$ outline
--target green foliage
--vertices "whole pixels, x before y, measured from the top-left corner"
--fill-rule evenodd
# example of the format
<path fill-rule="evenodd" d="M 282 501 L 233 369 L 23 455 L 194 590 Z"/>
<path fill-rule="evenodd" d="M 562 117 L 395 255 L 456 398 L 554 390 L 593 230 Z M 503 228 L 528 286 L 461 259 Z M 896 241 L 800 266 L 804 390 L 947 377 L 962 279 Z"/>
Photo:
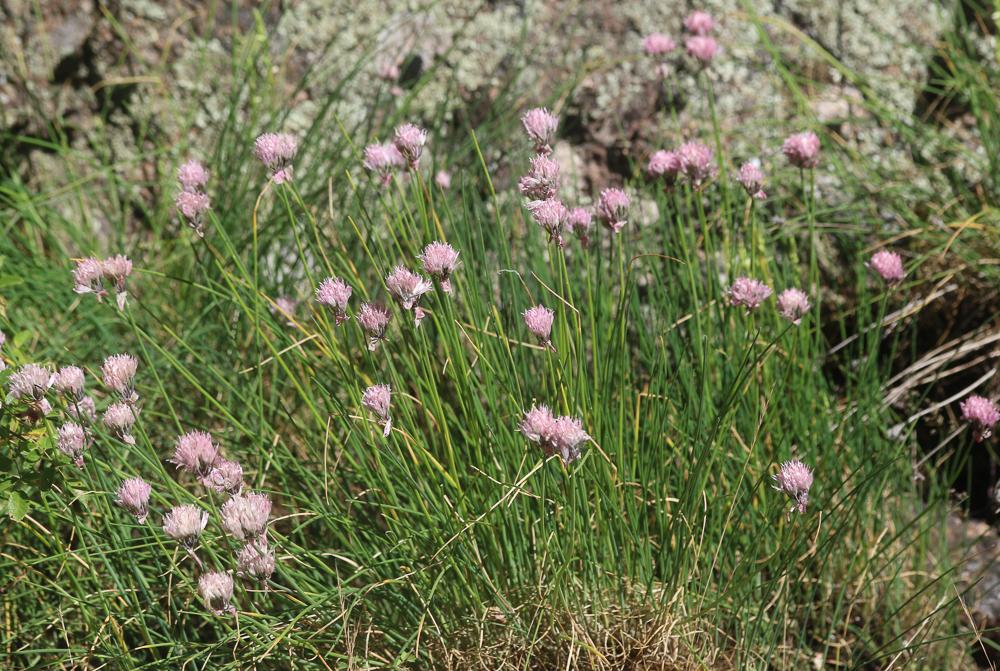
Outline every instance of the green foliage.
<path fill-rule="evenodd" d="M 953 242 L 932 226 L 917 231 L 903 287 L 888 289 L 871 281 L 863 265 L 873 241 L 868 184 L 878 169 L 825 139 L 823 168 L 836 176 L 845 197 L 824 202 L 811 178 L 774 161 L 766 203 L 749 203 L 734 181 L 720 120 L 712 119 L 703 139 L 718 148 L 719 179 L 700 192 L 627 180 L 635 207 L 623 234 L 594 231 L 592 246 L 551 247 L 499 176 L 497 147 L 522 146 L 502 160 L 515 174 L 527 167 L 528 151 L 513 135 L 514 101 L 504 92 L 482 125 L 432 130 L 426 163 L 452 171 L 451 190 L 436 188 L 423 172 L 383 190 L 360 169 L 359 149 L 406 116 L 406 98 L 369 134 L 339 126 L 334 93 L 301 143 L 292 185 L 269 184 L 250 152 L 255 134 L 281 128 L 281 101 L 269 99 L 256 51 L 235 53 L 232 114 L 204 159 L 212 174 L 206 236 L 198 239 L 171 211 L 172 184 L 156 184 L 161 199 L 102 238 L 88 237 L 54 200 L 8 181 L 1 192 L 10 235 L 0 240 L 9 358 L 97 370 L 105 356 L 126 350 L 140 359 L 136 445 L 128 446 L 94 425 L 96 440 L 79 472 L 52 446 L 59 414 L 29 426 L 6 404 L 0 414 L 0 497 L 8 514 L 0 563 L 6 614 L 1 641 L 14 667 L 82 665 L 127 668 L 426 668 L 450 663 L 515 668 L 565 667 L 570 654 L 585 669 L 680 658 L 693 668 L 792 669 L 814 661 L 839 668 L 966 668 L 954 568 L 940 530 L 949 511 L 948 480 L 927 468 L 914 478 L 915 439 L 906 428 L 894 437 L 882 387 L 896 355 L 912 347 L 912 329 L 883 330 L 885 314 L 919 294 L 927 260 Z M 249 486 L 276 501 L 270 537 L 279 566 L 267 589 L 238 580 L 236 618 L 211 616 L 196 595 L 197 565 L 162 534 L 161 517 L 173 505 L 196 502 L 212 515 L 198 554 L 206 568 L 232 571 L 238 546 L 219 526 L 220 497 L 165 462 L 179 433 L 207 429 L 244 468 Z M 355 318 L 339 327 L 311 293 L 329 275 L 353 285 L 352 314 L 364 300 L 388 300 L 382 280 L 397 262 L 416 269 L 418 253 L 432 240 L 446 240 L 462 252 L 452 296 L 437 290 L 423 301 L 429 313 L 419 328 L 397 307 L 386 342 L 370 353 Z M 572 465 L 545 457 L 518 432 L 519 417 L 536 402 L 581 419 L 593 441 Z M 127 253 L 135 263 L 126 311 L 71 292 L 72 257 Z M 778 318 L 772 302 L 749 315 L 726 304 L 726 286 L 742 273 L 810 292 L 815 307 L 797 328 Z M 780 462 L 794 457 L 813 465 L 817 476 L 808 513 L 788 515 L 789 502 L 769 486 Z M 150 521 L 140 526 L 112 501 L 120 480 L 137 474 L 154 485 Z M 521 321 L 522 310 L 539 302 L 556 311 L 552 352 L 530 341 Z M 393 430 L 387 439 L 359 402 L 365 387 L 391 383 Z M 913 189 L 888 183 L 880 198 L 909 217 L 927 204 Z M 109 184 L 67 180 L 121 215 L 112 166 L 102 166 Z M 974 260 L 980 248 L 962 238 L 948 252 Z M 301 301 L 292 316 L 275 308 L 283 295 Z M 850 307 L 823 300 L 825 292 L 844 292 Z"/>

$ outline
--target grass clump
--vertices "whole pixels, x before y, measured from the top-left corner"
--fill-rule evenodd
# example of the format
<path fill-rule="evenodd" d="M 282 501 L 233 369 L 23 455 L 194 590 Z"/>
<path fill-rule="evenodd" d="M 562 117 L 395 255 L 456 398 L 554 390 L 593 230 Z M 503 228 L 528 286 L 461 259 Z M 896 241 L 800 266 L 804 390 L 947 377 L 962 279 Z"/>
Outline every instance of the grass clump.
<path fill-rule="evenodd" d="M 788 135 L 812 127 L 783 158 L 778 147 L 762 147 L 767 200 L 758 199 L 760 174 L 740 170 L 717 118 L 696 134 L 677 132 L 679 168 L 645 176 L 642 163 L 614 179 L 621 189 L 587 195 L 564 183 L 556 190 L 532 149 L 549 150 L 546 138 L 513 136 L 517 115 L 502 96 L 484 123 L 392 132 L 405 119 L 406 101 L 382 125 L 346 130 L 331 111 L 337 91 L 299 138 L 267 134 L 282 129 L 281 110 L 269 102 L 234 94 L 229 121 L 200 155 L 209 178 L 183 172 L 181 184 L 154 184 L 161 195 L 111 234 L 96 240 L 54 197 L 9 179 L 2 188 L 7 235 L 2 240 L 6 385 L 28 364 L 84 370 L 95 419 L 80 419 L 79 400 L 53 390 L 22 394 L 0 407 L 5 521 L 3 650 L 13 667 L 799 669 L 968 668 L 966 628 L 952 555 L 942 534 L 954 472 L 921 462 L 913 426 L 886 402 L 885 382 L 919 340 L 905 309 L 951 271 L 934 259 L 957 257 L 978 268 L 983 246 L 954 227 L 920 224 L 935 200 L 897 183 L 876 195 L 868 181 L 878 171 L 804 117 L 788 123 Z M 503 171 L 532 175 L 532 194 L 559 195 L 565 208 L 527 206 L 500 172 L 490 146 L 519 148 L 502 157 Z M 895 236 L 872 230 L 868 199 L 876 197 L 914 227 Z M 87 429 L 81 468 L 62 454 L 59 430 L 71 414 Z M 901 252 L 904 276 L 884 281 L 865 266 L 875 249 Z M 106 261 L 88 284 L 104 300 L 72 291 L 71 269 L 85 256 Z M 133 383 L 99 370 L 110 354 L 127 353 L 137 361 Z M 989 209 L 963 190 L 947 207 L 987 221 Z M 426 273 L 431 244 L 446 242 L 459 255 Z M 121 184 L 76 183 L 89 196 L 112 203 Z M 149 482 L 148 518 L 142 520 L 141 491 L 119 491 L 126 478 Z M 590 228 L 565 229 L 575 206 L 594 207 Z M 916 145 L 939 131 L 914 123 L 902 137 Z M 709 77 L 688 95 L 714 99 Z M 812 469 L 805 486 L 801 468 L 780 466 L 799 459 Z M 832 199 L 824 180 L 834 178 L 842 192 Z"/>

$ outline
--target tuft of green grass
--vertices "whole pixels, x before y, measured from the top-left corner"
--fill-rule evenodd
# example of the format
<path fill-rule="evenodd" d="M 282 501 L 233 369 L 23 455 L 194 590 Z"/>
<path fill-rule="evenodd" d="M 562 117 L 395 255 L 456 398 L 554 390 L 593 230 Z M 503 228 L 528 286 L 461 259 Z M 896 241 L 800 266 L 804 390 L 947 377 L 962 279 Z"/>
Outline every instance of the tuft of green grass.
<path fill-rule="evenodd" d="M 824 202 L 810 173 L 770 164 L 767 202 L 749 202 L 739 188 L 718 118 L 710 124 L 720 175 L 708 188 L 666 190 L 637 176 L 624 180 L 634 202 L 629 224 L 619 236 L 595 229 L 591 246 L 549 246 L 507 183 L 498 183 L 495 146 L 512 175 L 528 167 L 528 143 L 516 136 L 515 77 L 476 127 L 430 128 L 434 167 L 451 170 L 452 188 L 443 191 L 423 171 L 383 189 L 360 168 L 360 149 L 407 117 L 407 99 L 369 128 L 344 128 L 336 116 L 337 88 L 300 142 L 293 183 L 270 184 L 250 151 L 255 134 L 282 128 L 282 106 L 269 92 L 266 36 L 259 32 L 234 47 L 231 110 L 202 158 L 210 169 L 212 206 L 203 240 L 175 220 L 170 180 L 150 184 L 157 202 L 139 208 L 108 163 L 83 176 L 68 171 L 65 193 L 34 193 L 14 175 L 0 184 L 5 234 L 0 238 L 3 356 L 11 370 L 28 362 L 82 366 L 101 409 L 111 400 L 97 374 L 104 357 L 122 351 L 138 357 L 141 410 L 132 447 L 107 434 L 98 421 L 84 469 L 76 470 L 54 447 L 58 416 L 34 426 L 1 407 L 4 500 L 19 499 L 3 526 L 1 643 L 12 668 L 470 668 L 955 669 L 968 668 L 970 644 L 954 556 L 941 530 L 953 508 L 948 489 L 956 473 L 922 462 L 913 430 L 884 399 L 895 361 L 914 353 L 917 329 L 889 316 L 946 278 L 996 280 L 995 170 L 975 189 L 956 177 L 924 193 L 812 122 L 824 142 L 822 171 L 836 176 L 846 197 Z M 198 566 L 161 533 L 161 516 L 175 504 L 196 503 L 212 515 L 197 554 L 207 569 L 233 571 L 238 546 L 218 525 L 223 499 L 166 463 L 178 434 L 208 430 L 275 506 L 268 537 L 277 550 L 278 570 L 264 588 L 237 580 L 235 617 L 212 616 L 197 595 Z M 399 262 L 415 269 L 423 245 L 444 239 L 462 252 L 453 292 L 427 295 L 422 325 L 396 306 L 386 341 L 371 353 L 355 319 L 339 326 L 311 297 L 324 277 L 338 276 L 353 287 L 352 314 L 362 301 L 389 300 L 382 280 Z M 962 24 L 942 47 L 943 64 L 931 83 L 942 99 L 965 98 L 986 145 L 997 132 L 991 76 L 961 47 Z M 521 414 L 536 402 L 581 419 L 592 440 L 576 463 L 547 459 L 517 430 Z M 126 252 L 135 262 L 126 311 L 71 292 L 72 258 Z M 809 292 L 815 309 L 796 327 L 779 318 L 772 302 L 749 314 L 727 304 L 726 287 L 740 274 Z M 787 514 L 790 503 L 770 487 L 779 463 L 800 458 L 816 470 L 807 514 Z M 957 155 L 969 154 L 926 118 L 893 118 L 868 99 L 876 122 L 915 148 L 938 141 Z M 899 288 L 874 283 L 863 265 L 872 248 L 905 246 L 908 278 Z M 112 503 L 119 481 L 135 475 L 153 484 L 150 522 L 140 526 Z M 533 343 L 520 318 L 525 308 L 541 303 L 556 311 L 551 351 Z M 360 402 L 365 387 L 391 384 L 393 428 L 388 438 Z M 80 202 L 107 206 L 107 236 L 88 233 Z M 884 235 L 872 223 L 875 208 L 892 209 L 906 229 Z M 177 153 L 161 145 L 154 156 L 171 175 Z M 76 161 L 57 138 L 38 138 L 62 153 L 69 171 Z M 774 52 L 791 89 L 802 81 Z M 300 301 L 292 315 L 276 308 L 282 296 Z M 712 96 L 709 82 L 689 95 Z"/>

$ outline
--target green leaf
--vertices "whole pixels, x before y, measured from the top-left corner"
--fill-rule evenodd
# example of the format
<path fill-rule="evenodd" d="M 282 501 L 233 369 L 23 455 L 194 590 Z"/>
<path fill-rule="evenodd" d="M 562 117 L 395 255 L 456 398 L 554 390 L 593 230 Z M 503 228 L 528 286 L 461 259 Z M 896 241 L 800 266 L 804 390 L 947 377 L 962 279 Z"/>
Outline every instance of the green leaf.
<path fill-rule="evenodd" d="M 18 521 L 22 520 L 28 512 L 29 508 L 27 503 L 17 491 L 11 493 L 7 503 L 7 512 L 11 519 Z"/>

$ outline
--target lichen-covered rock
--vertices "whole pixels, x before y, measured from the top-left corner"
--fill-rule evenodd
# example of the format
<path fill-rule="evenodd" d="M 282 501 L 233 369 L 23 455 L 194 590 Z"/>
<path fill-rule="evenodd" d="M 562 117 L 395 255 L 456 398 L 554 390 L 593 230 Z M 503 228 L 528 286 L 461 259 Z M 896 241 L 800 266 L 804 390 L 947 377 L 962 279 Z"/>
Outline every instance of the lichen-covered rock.
<path fill-rule="evenodd" d="M 126 184 L 169 184 L 168 174 L 199 135 L 208 142 L 226 121 L 235 89 L 244 110 L 286 107 L 281 129 L 252 129 L 304 133 L 340 86 L 329 117 L 357 135 L 405 103 L 409 119 L 449 123 L 474 121 L 483 113 L 469 107 L 496 99 L 509 86 L 524 107 L 548 103 L 574 122 L 565 136 L 580 163 L 581 186 L 594 190 L 632 173 L 651 151 L 689 139 L 708 139 L 719 126 L 734 164 L 751 157 L 769 158 L 784 136 L 801 125 L 801 112 L 811 112 L 877 160 L 905 166 L 910 159 L 881 129 L 868 122 L 858 92 L 811 44 L 815 42 L 871 85 L 881 104 L 902 115 L 912 111 L 933 42 L 948 23 L 944 10 L 918 0 L 887 4 L 876 0 L 786 0 L 754 3 L 761 19 L 761 33 L 736 0 L 709 0 L 701 4 L 717 19 L 714 34 L 722 51 L 704 68 L 683 54 L 683 21 L 690 3 L 673 0 L 657 3 L 564 0 L 511 2 L 448 0 L 303 0 L 265 15 L 255 14 L 252 2 L 241 3 L 235 32 L 227 17 L 210 17 L 204 4 L 127 0 L 116 5 L 115 26 L 88 0 L 73 4 L 72 12 L 55 0 L 6 0 L 12 20 L 0 27 L 0 97 L 3 128 L 44 136 L 50 119 L 65 125 L 80 168 L 114 161 Z M 803 109 L 774 66 L 771 46 L 810 78 L 810 109 Z M 238 89 L 231 76 L 232 54 L 259 54 L 258 71 L 266 85 Z M 642 51 L 642 37 L 655 30 L 673 36 L 679 47 L 660 64 Z M 38 182 L 59 181 L 68 171 L 41 172 L 29 157 L 24 171 Z M 174 148 L 150 164 L 151 143 Z M 151 200 L 156 194 L 136 187 L 126 197 Z M 307 71 L 307 85 L 294 98 L 292 94 Z M 485 148 L 495 159 L 510 147 Z"/>

